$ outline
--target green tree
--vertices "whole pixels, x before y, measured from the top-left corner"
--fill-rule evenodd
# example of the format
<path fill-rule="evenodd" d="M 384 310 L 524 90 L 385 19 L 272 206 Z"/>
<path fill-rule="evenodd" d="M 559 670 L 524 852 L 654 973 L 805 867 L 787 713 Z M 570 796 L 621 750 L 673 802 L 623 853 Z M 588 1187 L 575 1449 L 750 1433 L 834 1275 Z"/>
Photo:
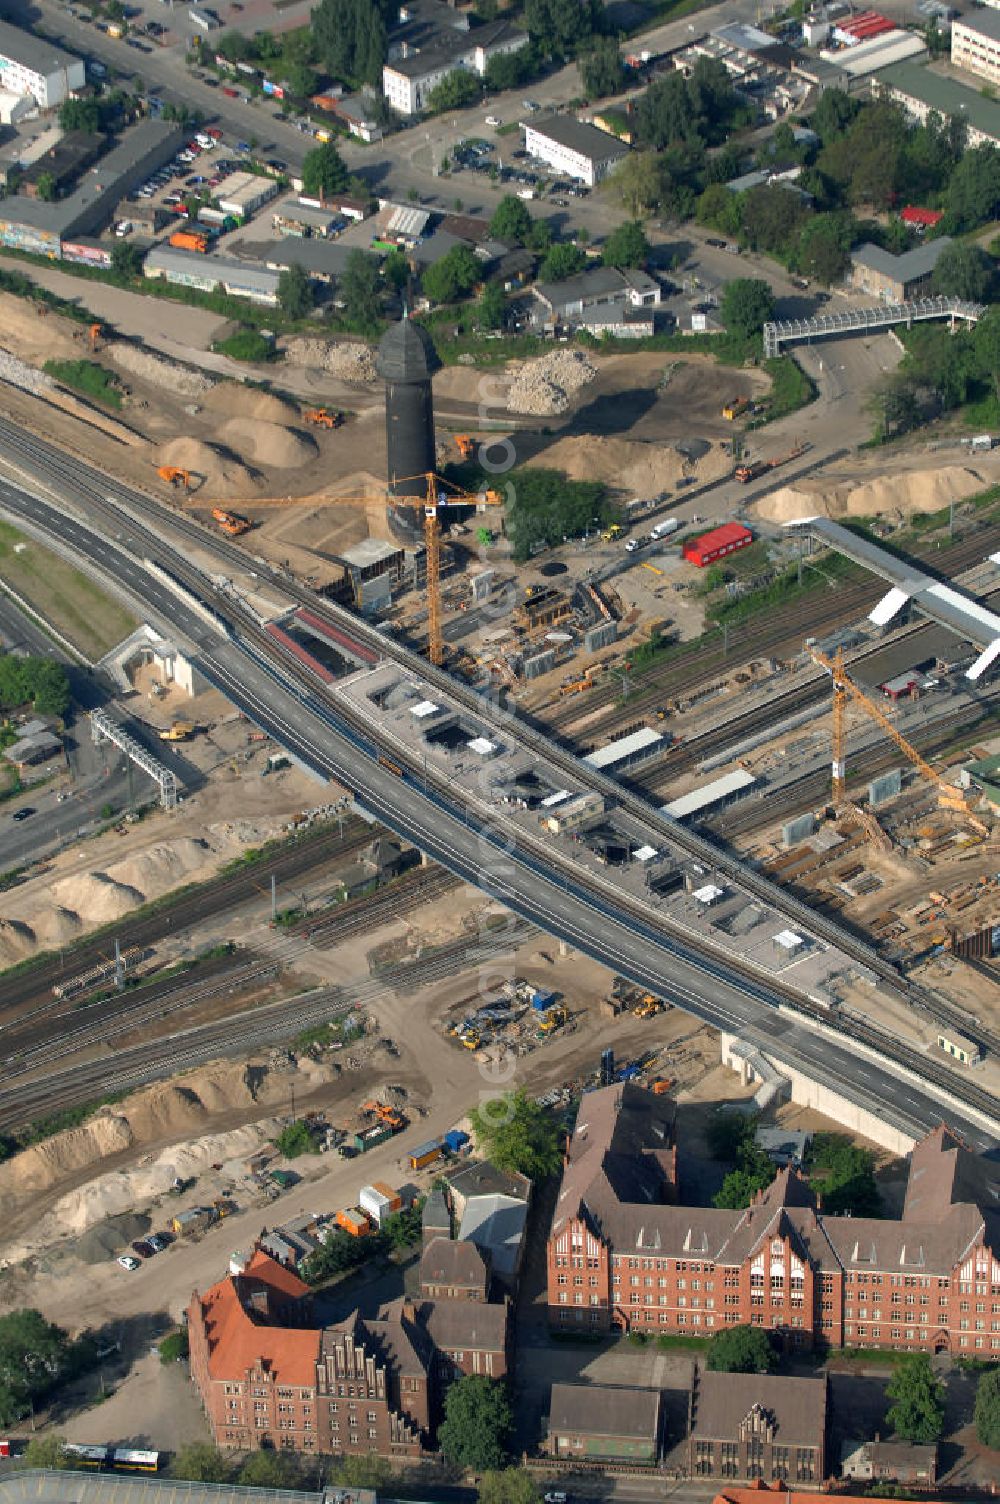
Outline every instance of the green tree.
<path fill-rule="evenodd" d="M 55 201 L 57 194 L 57 181 L 54 175 L 47 170 L 39 174 L 35 185 L 38 198 L 43 201 L 48 202 Z"/>
<path fill-rule="evenodd" d="M 911 376 L 904 372 L 892 372 L 875 386 L 867 404 L 876 421 L 876 437 L 884 441 L 910 431 L 920 423 L 921 407 L 918 390 Z"/>
<path fill-rule="evenodd" d="M 712 1336 L 708 1350 L 707 1366 L 712 1371 L 751 1373 L 768 1373 L 775 1365 L 775 1354 L 767 1334 L 762 1328 L 748 1325 L 738 1325 L 717 1330 Z"/>
<path fill-rule="evenodd" d="M 660 150 L 675 145 L 690 147 L 720 143 L 738 114 L 740 104 L 722 64 L 716 59 L 700 58 L 688 77 L 675 71 L 654 82 L 639 101 L 636 114 L 639 141 Z"/>
<path fill-rule="evenodd" d="M 777 184 L 761 184 L 741 196 L 740 211 L 743 236 L 753 248 L 781 255 L 794 245 L 808 212 L 803 202 L 791 188 Z"/>
<path fill-rule="evenodd" d="M 746 1115 L 734 1110 L 718 1110 L 710 1120 L 705 1135 L 709 1151 L 714 1159 L 734 1162 L 738 1160 L 747 1141 L 753 1142 L 759 1119 L 757 1114 Z"/>
<path fill-rule="evenodd" d="M 587 257 L 577 246 L 570 242 L 561 242 L 551 245 L 542 262 L 539 273 L 540 281 L 549 282 L 564 280 L 579 273 L 586 265 Z"/>
<path fill-rule="evenodd" d="M 489 1470 L 481 1477 L 478 1487 L 479 1504 L 539 1504 L 539 1490 L 530 1474 L 521 1467 L 509 1467 L 501 1471 Z"/>
<path fill-rule="evenodd" d="M 338 150 L 332 142 L 320 144 L 306 153 L 302 168 L 303 193 L 309 197 L 325 197 L 346 191 L 348 184 L 348 171 Z"/>
<path fill-rule="evenodd" d="M 649 151 L 632 151 L 610 178 L 611 189 L 624 206 L 633 220 L 638 220 L 642 214 L 656 209 L 660 203 L 664 192 L 664 177 L 656 153 Z"/>
<path fill-rule="evenodd" d="M 592 481 L 571 481 L 558 470 L 519 468 L 512 476 L 512 502 L 507 510 L 506 530 L 512 542 L 515 559 L 520 562 L 528 559 L 536 547 L 548 545 L 557 546 L 570 537 L 578 537 L 593 529 L 595 519 L 603 526 L 616 517 L 601 483 Z"/>
<path fill-rule="evenodd" d="M 978 1380 L 975 1404 L 975 1424 L 977 1438 L 981 1444 L 995 1450 L 1000 1450 L 1000 1369 L 994 1368 L 982 1374 Z"/>
<path fill-rule="evenodd" d="M 381 82 L 381 72 L 388 54 L 386 20 L 387 6 L 385 10 L 374 0 L 321 0 L 311 14 L 311 28 L 317 56 L 329 73 L 338 79 L 361 83 L 377 84 Z"/>
<path fill-rule="evenodd" d="M 256 58 L 257 54 L 252 39 L 237 31 L 225 31 L 215 46 L 215 50 L 231 63 L 246 62 Z"/>
<path fill-rule="evenodd" d="M 505 195 L 499 202 L 490 221 L 489 230 L 491 236 L 506 242 L 524 244 L 530 234 L 532 226 L 532 218 L 523 201 L 512 195 Z"/>
<path fill-rule="evenodd" d="M 260 1450 L 251 1455 L 240 1467 L 237 1477 L 238 1483 L 245 1486 L 272 1489 L 297 1489 L 302 1487 L 302 1473 L 298 1458 L 286 1451 Z"/>
<path fill-rule="evenodd" d="M 974 352 L 978 367 L 985 378 L 992 382 L 996 395 L 1000 400 L 1000 307 L 992 307 L 977 322 L 972 335 Z"/>
<path fill-rule="evenodd" d="M 560 59 L 573 54 L 599 29 L 602 17 L 599 0 L 525 0 L 524 20 L 535 47 L 542 56 Z"/>
<path fill-rule="evenodd" d="M 932 287 L 934 292 L 975 302 L 981 302 L 987 298 L 992 280 L 991 265 L 981 249 L 973 244 L 957 241 L 944 248 L 932 274 Z"/>
<path fill-rule="evenodd" d="M 931 1443 L 939 1440 L 944 1431 L 944 1385 L 935 1377 L 928 1354 L 919 1353 L 905 1356 L 898 1364 L 886 1388 L 886 1394 L 893 1402 L 886 1415 L 886 1419 L 896 1435 L 907 1441 L 917 1443 Z"/>
<path fill-rule="evenodd" d="M 851 246 L 857 238 L 857 223 L 851 214 L 846 211 L 816 215 L 806 220 L 801 229 L 795 262 L 802 273 L 828 285 L 840 280 L 849 266 Z"/>
<path fill-rule="evenodd" d="M 256 329 L 242 328 L 216 343 L 214 347 L 217 351 L 236 361 L 258 364 L 271 360 L 275 353 L 272 343 Z"/>
<path fill-rule="evenodd" d="M 305 318 L 314 306 L 313 284 L 307 272 L 296 262 L 281 271 L 278 282 L 277 295 L 279 306 L 287 318 L 297 320 Z"/>
<path fill-rule="evenodd" d="M 26 1414 L 33 1403 L 41 1399 L 71 1372 L 74 1364 L 73 1346 L 67 1331 L 47 1321 L 37 1309 L 23 1308 L 0 1318 L 0 1425 L 9 1426 Z"/>
<path fill-rule="evenodd" d="M 385 257 L 382 263 L 381 272 L 385 282 L 398 293 L 404 291 L 410 281 L 410 265 L 404 252 L 398 248 L 392 248 Z"/>
<path fill-rule="evenodd" d="M 118 277 L 126 281 L 132 281 L 142 272 L 143 254 L 138 247 L 123 240 L 116 239 L 110 246 L 111 271 Z"/>
<path fill-rule="evenodd" d="M 528 82 L 534 75 L 538 67 L 538 60 L 533 48 L 529 45 L 516 51 L 497 54 L 487 60 L 484 76 L 484 82 L 487 89 L 496 92 L 500 92 L 519 87 Z"/>
<path fill-rule="evenodd" d="M 445 1395 L 444 1418 L 438 1430 L 438 1444 L 447 1461 L 461 1468 L 480 1472 L 502 1468 L 507 1458 L 513 1417 L 506 1387 L 503 1383 L 477 1375 L 463 1377 L 449 1387 Z"/>
<path fill-rule="evenodd" d="M 991 144 L 983 144 L 965 152 L 950 175 L 945 200 L 946 217 L 942 227 L 952 234 L 967 232 L 996 218 L 1000 207 L 1000 152 Z"/>
<path fill-rule="evenodd" d="M 77 131 L 89 134 L 97 134 L 101 128 L 101 111 L 99 101 L 95 98 L 80 99 L 68 98 L 60 105 L 58 118 L 61 129 L 65 131 Z"/>
<path fill-rule="evenodd" d="M 768 284 L 764 280 L 753 278 L 738 278 L 726 284 L 721 305 L 722 318 L 728 330 L 745 337 L 760 333 L 764 324 L 773 317 L 775 303 L 774 296 Z"/>
<path fill-rule="evenodd" d="M 811 125 L 825 145 L 844 134 L 858 112 L 859 104 L 841 89 L 828 89 L 820 97 L 811 118 Z"/>
<path fill-rule="evenodd" d="M 487 1100 L 481 1108 L 474 1109 L 470 1115 L 477 1146 L 484 1155 L 500 1169 L 524 1174 L 534 1181 L 540 1181 L 559 1172 L 561 1154 L 557 1130 L 542 1108 L 521 1089 L 500 1097 Z"/>
<path fill-rule="evenodd" d="M 283 1128 L 276 1136 L 275 1143 L 280 1153 L 286 1158 L 296 1158 L 304 1154 L 314 1154 L 320 1152 L 317 1141 L 304 1120 L 298 1119 Z"/>
<path fill-rule="evenodd" d="M 49 1471 L 67 1469 L 72 1465 L 71 1456 L 64 1450 L 66 1439 L 63 1435 L 31 1436 L 18 1464 L 26 1469 Z"/>
<path fill-rule="evenodd" d="M 477 323 L 481 329 L 492 331 L 501 330 L 504 326 L 506 311 L 506 298 L 502 288 L 496 283 L 487 283 L 484 287 L 477 304 L 476 317 Z"/>
<path fill-rule="evenodd" d="M 438 261 L 429 266 L 422 272 L 421 281 L 425 295 L 433 302 L 442 304 L 455 302 L 467 296 L 482 278 L 482 265 L 468 246 L 461 244 L 455 246 Z"/>
<path fill-rule="evenodd" d="M 582 82 L 587 95 L 593 99 L 614 95 L 621 91 L 624 81 L 624 71 L 621 53 L 616 38 L 605 36 L 596 38 L 591 47 L 578 58 L 578 65 Z"/>
<path fill-rule="evenodd" d="M 650 246 L 640 223 L 632 220 L 616 227 L 606 239 L 601 249 L 602 260 L 605 265 L 620 269 L 641 267 L 645 265 L 650 253 Z"/>
<path fill-rule="evenodd" d="M 704 190 L 697 201 L 695 215 L 699 224 L 720 230 L 727 235 L 738 235 L 742 225 L 741 196 L 733 192 L 721 183 L 710 183 Z"/>
<path fill-rule="evenodd" d="M 774 1178 L 774 1166 L 765 1154 L 760 1154 L 757 1168 L 740 1166 L 726 1174 L 720 1189 L 713 1198 L 713 1206 L 726 1209 L 737 1209 L 749 1206 L 760 1191 L 769 1186 Z"/>
<path fill-rule="evenodd" d="M 373 1489 L 383 1494 L 394 1475 L 393 1469 L 388 1459 L 375 1454 L 358 1454 L 345 1456 L 334 1465 L 334 1474 L 338 1482 L 351 1488 Z"/>
<path fill-rule="evenodd" d="M 189 1342 L 187 1330 L 178 1330 L 169 1334 L 159 1343 L 158 1348 L 161 1364 L 168 1365 L 187 1358 L 189 1354 Z"/>
<path fill-rule="evenodd" d="M 339 280 L 338 289 L 348 320 L 354 328 L 361 332 L 367 332 L 377 328 L 380 316 L 380 279 L 378 265 L 374 257 L 359 249 L 351 251 Z"/>
<path fill-rule="evenodd" d="M 230 1462 L 216 1447 L 206 1443 L 194 1442 L 183 1446 L 175 1453 L 168 1470 L 170 1477 L 179 1480 L 214 1484 L 229 1482 L 232 1470 Z"/>
<path fill-rule="evenodd" d="M 443 77 L 439 83 L 429 90 L 425 101 L 427 109 L 433 113 L 441 113 L 466 108 L 477 100 L 481 93 L 481 83 L 476 75 L 464 69 L 455 69 Z"/>
<path fill-rule="evenodd" d="M 876 1217 L 881 1214 L 881 1202 L 874 1176 L 875 1161 L 872 1153 L 853 1144 L 846 1136 L 834 1133 L 821 1133 L 814 1136 L 809 1153 L 808 1163 L 815 1190 L 821 1197 L 824 1210 L 834 1216 L 846 1215 Z M 942 329 L 932 332 L 946 334 Z"/>

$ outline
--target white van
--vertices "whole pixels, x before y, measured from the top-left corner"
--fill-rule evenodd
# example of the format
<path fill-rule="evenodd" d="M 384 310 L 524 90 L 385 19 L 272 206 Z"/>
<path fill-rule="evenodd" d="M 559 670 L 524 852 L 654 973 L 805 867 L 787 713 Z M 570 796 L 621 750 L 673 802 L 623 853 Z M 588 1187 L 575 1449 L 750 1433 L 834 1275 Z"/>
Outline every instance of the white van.
<path fill-rule="evenodd" d="M 679 528 L 679 520 L 675 518 L 670 518 L 657 523 L 651 530 L 651 539 L 658 540 L 667 537 Z"/>

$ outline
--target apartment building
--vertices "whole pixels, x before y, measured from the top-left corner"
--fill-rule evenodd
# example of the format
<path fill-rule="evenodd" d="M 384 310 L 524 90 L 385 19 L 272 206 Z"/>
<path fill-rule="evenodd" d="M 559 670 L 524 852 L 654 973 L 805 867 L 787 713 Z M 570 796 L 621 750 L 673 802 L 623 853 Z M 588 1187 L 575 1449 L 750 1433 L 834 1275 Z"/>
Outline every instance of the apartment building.
<path fill-rule="evenodd" d="M 954 65 L 994 85 L 1000 83 L 1000 11 L 984 9 L 971 11 L 953 21 L 951 29 L 951 60 Z"/>
<path fill-rule="evenodd" d="M 580 121 L 569 115 L 554 115 L 524 125 L 524 147 L 526 151 L 555 169 L 558 173 L 575 179 L 592 188 L 629 154 L 629 147 L 626 143 L 588 123 Z"/>
<path fill-rule="evenodd" d="M 84 87 L 86 80 L 84 62 L 50 42 L 6 21 L 0 21 L 0 89 L 17 96 L 31 96 L 42 110 L 57 108 L 71 93 Z"/>
<path fill-rule="evenodd" d="M 667 1168 L 676 1149 L 656 1111 L 665 1100 L 628 1084 L 586 1094 L 569 1149 L 547 1248 L 547 1302 L 552 1328 L 603 1331 L 613 1328 L 708 1335 L 724 1325 L 758 1324 L 791 1348 L 810 1348 L 815 1344 L 996 1356 L 1000 1351 L 1000 1216 L 995 1210 L 1000 1174 L 942 1125 L 913 1149 L 903 1214 L 899 1221 L 826 1216 L 803 1178 L 786 1167 L 749 1208 L 737 1211 L 668 1205 L 677 1181 Z M 639 1138 L 645 1147 L 626 1151 Z"/>
<path fill-rule="evenodd" d="M 487 62 L 493 57 L 516 52 L 529 45 L 529 35 L 504 19 L 463 30 L 449 30 L 435 37 L 432 42 L 414 53 L 385 64 L 383 70 L 383 94 L 393 108 L 405 116 L 417 115 L 426 107 L 429 94 L 449 74 L 456 71 L 471 71 L 481 78 L 485 75 Z"/>

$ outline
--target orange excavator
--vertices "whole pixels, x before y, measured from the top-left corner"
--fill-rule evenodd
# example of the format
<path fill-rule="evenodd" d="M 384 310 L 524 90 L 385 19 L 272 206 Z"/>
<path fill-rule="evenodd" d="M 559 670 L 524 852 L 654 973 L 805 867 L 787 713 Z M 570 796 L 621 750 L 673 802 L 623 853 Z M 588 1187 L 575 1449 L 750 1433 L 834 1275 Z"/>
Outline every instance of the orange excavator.
<path fill-rule="evenodd" d="M 469 460 L 474 454 L 475 444 L 472 438 L 466 434 L 455 434 L 455 443 L 462 460 Z"/>
<path fill-rule="evenodd" d="M 100 323 L 95 322 L 90 325 L 89 330 L 89 337 L 92 352 L 97 349 L 102 335 L 102 327 Z"/>
<path fill-rule="evenodd" d="M 213 519 L 227 536 L 234 537 L 239 537 L 251 529 L 252 525 L 251 521 L 243 515 L 220 508 L 214 508 L 212 512 Z"/>
<path fill-rule="evenodd" d="M 190 473 L 184 469 L 172 466 L 165 465 L 157 468 L 158 477 L 174 487 L 182 486 L 186 492 L 192 490 L 192 479 Z"/>
<path fill-rule="evenodd" d="M 361 1110 L 363 1114 L 377 1117 L 380 1122 L 395 1133 L 403 1130 L 407 1125 L 407 1119 L 397 1110 L 384 1104 L 374 1101 L 364 1103 Z"/>
<path fill-rule="evenodd" d="M 303 410 L 303 417 L 306 422 L 315 426 L 321 426 L 331 430 L 340 426 L 343 420 L 342 414 L 338 411 L 332 413 L 325 408 Z"/>

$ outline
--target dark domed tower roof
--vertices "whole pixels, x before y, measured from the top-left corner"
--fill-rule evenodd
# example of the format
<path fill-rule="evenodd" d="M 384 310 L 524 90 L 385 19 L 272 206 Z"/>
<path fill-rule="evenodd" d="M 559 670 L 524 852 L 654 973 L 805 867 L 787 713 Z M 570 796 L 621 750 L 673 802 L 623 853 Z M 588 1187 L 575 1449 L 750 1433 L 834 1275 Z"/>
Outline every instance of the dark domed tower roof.
<path fill-rule="evenodd" d="M 388 328 L 377 349 L 377 367 L 379 375 L 386 381 L 397 383 L 426 381 L 440 364 L 429 333 L 419 324 L 405 317 Z"/>

